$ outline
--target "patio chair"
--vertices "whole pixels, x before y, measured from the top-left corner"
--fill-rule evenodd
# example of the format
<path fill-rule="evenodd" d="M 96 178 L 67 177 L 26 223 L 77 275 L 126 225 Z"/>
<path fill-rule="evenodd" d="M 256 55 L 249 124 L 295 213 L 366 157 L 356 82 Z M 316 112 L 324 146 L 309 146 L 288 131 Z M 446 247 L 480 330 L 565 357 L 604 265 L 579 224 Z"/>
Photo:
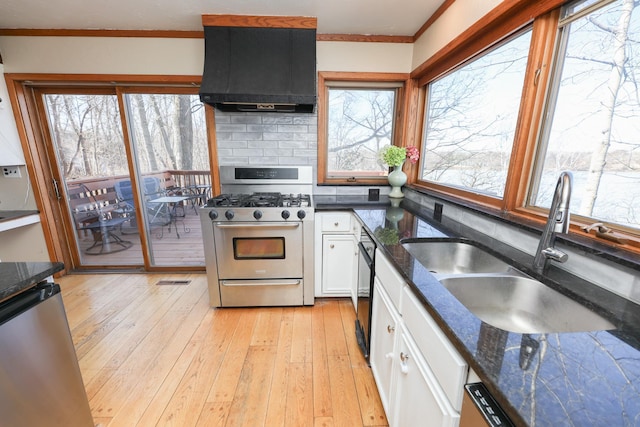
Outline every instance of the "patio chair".
<path fill-rule="evenodd" d="M 76 227 L 78 231 L 90 231 L 93 237 L 93 244 L 84 251 L 87 255 L 101 255 L 128 249 L 134 244 L 121 238 L 115 232 L 122 232 L 122 226 L 128 219 L 119 214 L 120 204 L 112 188 L 96 188 L 91 190 L 84 184 L 79 184 L 78 186 L 70 189 L 70 204 Z"/>
<path fill-rule="evenodd" d="M 143 177 L 143 202 L 149 225 L 165 225 L 169 223 L 169 213 L 164 207 L 153 204 L 147 202 L 152 199 L 160 197 L 166 193 L 162 189 L 160 180 L 155 177 Z M 126 210 L 132 222 L 132 225 L 135 225 L 135 219 L 137 216 L 135 210 L 134 198 L 131 180 L 125 179 L 116 182 L 114 186 L 119 199 L 121 202 L 124 210 Z"/>

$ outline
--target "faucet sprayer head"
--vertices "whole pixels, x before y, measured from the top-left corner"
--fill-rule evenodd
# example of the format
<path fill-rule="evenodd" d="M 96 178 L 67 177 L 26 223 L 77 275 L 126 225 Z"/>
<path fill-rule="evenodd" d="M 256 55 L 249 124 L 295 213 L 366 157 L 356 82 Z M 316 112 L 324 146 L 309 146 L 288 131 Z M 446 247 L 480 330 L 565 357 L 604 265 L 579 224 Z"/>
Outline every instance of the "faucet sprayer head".
<path fill-rule="evenodd" d="M 554 195 L 554 201 L 556 205 L 551 207 L 552 210 L 555 209 L 556 213 L 555 217 L 554 232 L 559 233 L 568 233 L 570 222 L 570 207 L 571 191 L 573 179 L 572 173 L 564 170 L 559 176 Z"/>

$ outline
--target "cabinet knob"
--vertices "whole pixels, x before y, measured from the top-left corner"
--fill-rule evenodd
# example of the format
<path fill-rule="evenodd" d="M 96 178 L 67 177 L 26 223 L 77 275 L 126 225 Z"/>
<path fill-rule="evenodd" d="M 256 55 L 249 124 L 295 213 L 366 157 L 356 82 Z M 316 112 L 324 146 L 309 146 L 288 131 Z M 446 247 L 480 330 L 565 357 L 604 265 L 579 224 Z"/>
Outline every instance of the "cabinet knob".
<path fill-rule="evenodd" d="M 330 247 L 332 250 L 334 248 L 334 244 L 331 244 Z"/>
<path fill-rule="evenodd" d="M 339 226 L 339 222 L 335 222 L 334 225 L 334 226 L 338 227 Z"/>
<path fill-rule="evenodd" d="M 390 333 L 390 334 L 394 332 L 395 331 L 395 327 L 391 325 L 388 325 L 387 328 L 388 333 Z"/>
<path fill-rule="evenodd" d="M 400 355 L 400 359 L 402 362 L 406 362 L 409 358 L 409 355 L 407 353 L 401 352 Z"/>

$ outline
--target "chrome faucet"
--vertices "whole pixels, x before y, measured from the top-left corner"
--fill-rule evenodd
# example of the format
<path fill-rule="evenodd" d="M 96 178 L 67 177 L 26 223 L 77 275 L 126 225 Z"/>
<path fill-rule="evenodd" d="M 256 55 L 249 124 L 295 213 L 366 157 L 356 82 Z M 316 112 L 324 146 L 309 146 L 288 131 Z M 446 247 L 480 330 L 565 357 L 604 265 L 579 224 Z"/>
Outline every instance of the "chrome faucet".
<path fill-rule="evenodd" d="M 563 171 L 560 175 L 557 182 L 547 222 L 536 252 L 533 264 L 533 270 L 540 273 L 543 271 L 549 259 L 560 262 L 566 262 L 568 258 L 567 254 L 554 247 L 556 233 L 568 233 L 570 222 L 570 206 L 571 190 L 573 178 L 571 172 Z"/>

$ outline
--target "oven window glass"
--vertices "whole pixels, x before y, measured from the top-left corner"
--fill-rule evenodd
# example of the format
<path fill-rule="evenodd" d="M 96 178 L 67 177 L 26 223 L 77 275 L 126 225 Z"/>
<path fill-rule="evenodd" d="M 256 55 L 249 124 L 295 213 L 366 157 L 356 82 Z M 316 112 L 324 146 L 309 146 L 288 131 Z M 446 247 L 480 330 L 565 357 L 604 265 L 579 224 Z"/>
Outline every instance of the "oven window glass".
<path fill-rule="evenodd" d="M 271 237 L 269 238 L 233 238 L 234 255 L 234 259 L 240 260 L 245 259 L 285 259 L 285 239 L 282 237 Z"/>

